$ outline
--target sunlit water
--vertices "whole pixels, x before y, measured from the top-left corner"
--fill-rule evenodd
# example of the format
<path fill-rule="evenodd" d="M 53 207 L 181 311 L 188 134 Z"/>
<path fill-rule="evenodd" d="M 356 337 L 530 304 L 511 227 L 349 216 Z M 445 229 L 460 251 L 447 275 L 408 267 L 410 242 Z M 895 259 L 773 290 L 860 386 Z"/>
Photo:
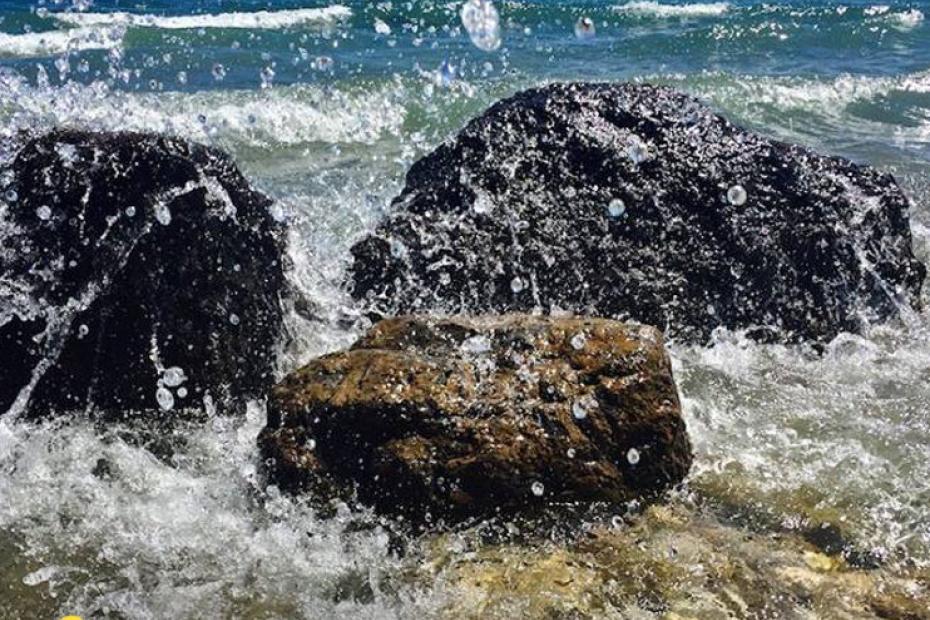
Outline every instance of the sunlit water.
<path fill-rule="evenodd" d="M 290 346 L 279 364 L 282 373 L 325 351 L 345 345 L 363 328 L 340 286 L 351 243 L 376 223 L 400 188 L 406 168 L 495 100 L 531 85 L 564 79 L 645 80 L 669 84 L 697 95 L 731 118 L 764 133 L 879 166 L 895 174 L 912 198 L 912 227 L 920 259 L 930 258 L 930 21 L 930 3 L 736 2 L 674 5 L 651 2 L 498 2 L 500 46 L 495 49 L 493 27 L 477 38 L 462 27 L 459 2 L 351 2 L 330 6 L 299 1 L 259 2 L 153 0 L 142 9 L 118 0 L 79 3 L 0 0 L 0 135 L 59 125 L 168 132 L 229 149 L 254 184 L 277 199 L 289 221 L 294 283 L 311 302 L 314 317 L 289 317 Z M 297 501 L 262 491 L 254 440 L 265 415 L 257 403 L 245 418 L 183 425 L 166 442 L 176 445 L 172 456 L 158 456 L 115 428 L 105 433 L 80 420 L 38 426 L 0 419 L 0 616 L 31 608 L 37 616 L 102 609 L 128 617 L 409 617 L 443 606 L 445 585 L 403 585 L 394 579 L 404 560 L 391 553 L 387 533 L 350 527 L 357 514 L 323 520 Z M 894 562 L 930 563 L 930 316 L 924 312 L 861 336 L 841 336 L 821 355 L 802 347 L 760 346 L 723 332 L 711 348 L 671 346 L 696 458 L 692 482 L 728 480 L 750 501 L 792 504 L 792 497 L 842 520 L 861 545 Z"/>

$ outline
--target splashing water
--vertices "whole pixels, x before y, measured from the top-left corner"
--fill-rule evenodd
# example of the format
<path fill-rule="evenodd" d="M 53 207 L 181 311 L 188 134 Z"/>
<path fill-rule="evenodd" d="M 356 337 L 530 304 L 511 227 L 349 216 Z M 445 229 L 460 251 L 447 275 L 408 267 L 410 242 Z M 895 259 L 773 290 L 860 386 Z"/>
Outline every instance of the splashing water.
<path fill-rule="evenodd" d="M 742 206 L 746 203 L 748 196 L 746 191 L 742 185 L 734 185 L 727 190 L 727 199 L 729 203 L 735 206 Z"/>
<path fill-rule="evenodd" d="M 592 19 L 588 17 L 579 18 L 574 27 L 574 32 L 577 39 L 584 40 L 593 39 L 596 34 L 596 30 L 595 25 Z"/>
<path fill-rule="evenodd" d="M 499 15 L 496 8 L 491 0 L 466 0 L 462 6 L 460 13 L 461 21 L 475 46 L 484 51 L 489 52 L 497 50 L 502 44 Z"/>
<path fill-rule="evenodd" d="M 341 288 L 351 243 L 386 215 L 410 165 L 499 98 L 554 79 L 639 80 L 667 84 L 694 94 L 734 121 L 771 135 L 878 166 L 898 179 L 911 199 L 910 215 L 917 253 L 925 264 L 930 256 L 930 42 L 924 0 L 872 12 L 864 5 L 705 3 L 498 3 L 471 1 L 463 3 L 350 3 L 325 18 L 242 10 L 208 14 L 185 2 L 171 3 L 171 11 L 138 10 L 99 0 L 89 11 L 33 13 L 12 2 L 0 5 L 0 162 L 8 161 L 7 140 L 22 129 L 67 126 L 169 133 L 228 149 L 255 185 L 273 197 L 288 227 L 292 285 L 311 303 L 288 314 L 289 341 L 279 360 L 281 375 L 315 356 L 349 345 L 368 325 Z M 128 617 L 433 617 L 452 601 L 466 598 L 440 578 L 423 585 L 402 577 L 425 556 L 414 544 L 406 560 L 393 553 L 389 532 L 366 512 L 336 505 L 327 519 L 308 503 L 262 486 L 256 438 L 266 419 L 262 404 L 253 403 L 243 419 L 218 417 L 204 404 L 205 423 L 179 423 L 169 433 L 116 425 L 102 429 L 85 419 L 35 424 L 0 416 L 0 616 L 52 617 L 105 610 Z M 792 528 L 803 514 L 830 514 L 861 548 L 879 550 L 891 565 L 930 565 L 930 424 L 925 403 L 930 402 L 930 317 L 924 310 L 860 336 L 843 335 L 819 353 L 800 347 L 759 345 L 739 333 L 718 332 L 709 348 L 671 344 L 670 351 L 696 458 L 689 489 L 783 516 Z M 633 196 L 620 186 L 600 216 L 604 226 L 632 225 L 629 216 L 659 197 Z M 152 390 L 171 415 L 186 407 L 183 370 L 168 367 Z M 29 293 L 0 281 L 0 324 L 17 312 L 39 312 Z M 647 173 L 649 159 L 663 154 L 642 132 L 623 160 Z M 17 200 L 0 168 L 0 258 L 8 251 L 6 209 Z M 618 456 L 638 472 L 646 468 L 649 452 L 639 445 Z M 571 29 L 581 15 L 590 18 L 598 34 L 581 45 Z M 506 204 L 474 203 L 481 217 L 506 217 Z M 752 199 L 733 185 L 719 188 L 731 206 Z M 471 355 L 485 355 L 490 342 L 470 342 Z M 264 68 L 273 69 L 273 88 L 261 89 Z M 519 295 L 531 295 L 533 282 L 520 276 Z M 375 31 L 376 18 L 392 29 L 388 36 Z M 529 501 L 537 496 L 533 480 L 525 481 Z M 504 288 L 514 278 L 502 264 Z M 444 554 L 458 543 L 439 541 Z M 397 244 L 397 258 L 411 257 Z"/>
<path fill-rule="evenodd" d="M 608 213 L 611 218 L 618 218 L 625 214 L 626 208 L 625 203 L 620 199 L 615 199 L 610 201 L 607 208 Z"/>

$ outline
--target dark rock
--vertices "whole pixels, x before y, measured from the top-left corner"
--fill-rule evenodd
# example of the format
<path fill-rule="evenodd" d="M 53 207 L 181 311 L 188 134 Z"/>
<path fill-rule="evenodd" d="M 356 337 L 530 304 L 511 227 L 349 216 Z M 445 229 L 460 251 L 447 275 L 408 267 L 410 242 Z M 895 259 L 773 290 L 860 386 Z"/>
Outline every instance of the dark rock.
<path fill-rule="evenodd" d="M 308 490 L 323 499 L 356 488 L 359 499 L 385 513 L 404 515 L 419 523 L 429 519 L 453 521 L 474 517 L 534 511 L 549 505 L 651 499 L 686 476 L 692 458 L 669 361 L 657 329 L 601 319 L 563 319 L 511 315 L 500 317 L 435 319 L 407 317 L 383 321 L 350 350 L 320 357 L 276 386 L 269 407 L 269 421 L 259 440 L 271 480 L 290 491 Z"/>
<path fill-rule="evenodd" d="M 455 313 L 558 308 L 584 314 L 633 319 L 664 328 L 678 340 L 704 342 L 717 326 L 750 330 L 758 339 L 828 341 L 841 331 L 859 332 L 867 323 L 896 317 L 902 307 L 916 306 L 926 269 L 913 257 L 907 199 L 891 176 L 872 168 L 769 139 L 736 127 L 693 99 L 667 88 L 636 84 L 553 84 L 501 101 L 466 126 L 454 141 L 443 145 L 413 166 L 391 216 L 371 235 L 354 246 L 350 288 L 377 316 L 439 308 Z"/>
<path fill-rule="evenodd" d="M 27 140 L 6 169 L 7 185 L 0 188 L 0 294 L 0 413 L 9 409 L 31 416 L 66 410 L 124 411 L 160 408 L 155 392 L 161 387 L 163 410 L 171 397 L 177 407 L 221 407 L 264 393 L 270 388 L 282 320 L 281 296 L 285 291 L 280 230 L 269 211 L 271 200 L 251 189 L 228 156 L 220 151 L 170 138 L 132 133 L 97 133 L 63 130 Z"/>

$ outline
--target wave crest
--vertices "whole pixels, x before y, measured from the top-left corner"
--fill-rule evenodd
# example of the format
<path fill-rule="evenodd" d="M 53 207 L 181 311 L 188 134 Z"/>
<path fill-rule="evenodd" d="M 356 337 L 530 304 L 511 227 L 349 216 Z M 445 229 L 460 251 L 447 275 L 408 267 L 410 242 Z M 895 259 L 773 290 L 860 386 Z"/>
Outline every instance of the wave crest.
<path fill-rule="evenodd" d="M 125 31 L 124 27 L 114 26 L 106 28 L 94 28 L 86 27 L 73 29 L 21 34 L 10 34 L 0 33 L 0 57 L 42 57 L 74 51 L 97 49 L 110 49 L 121 45 Z"/>
<path fill-rule="evenodd" d="M 34 86 L 17 74 L 0 75 L 0 124 L 34 127 L 72 126 L 91 129 L 143 131 L 183 136 L 201 142 L 217 144 L 233 150 L 239 147 L 268 148 L 314 143 L 372 144 L 384 135 L 398 132 L 405 118 L 405 110 L 396 100 L 409 94 L 390 83 L 355 89 L 326 89 L 309 85 L 288 86 L 264 91 L 225 91 L 134 93 L 110 89 L 103 81 L 84 86 L 73 82 L 60 86 Z"/>
<path fill-rule="evenodd" d="M 348 19 L 352 14 L 351 8 L 341 5 L 334 5 L 323 8 L 281 10 L 192 15 L 164 16 L 123 12 L 101 13 L 52 13 L 48 16 L 60 22 L 84 27 L 93 26 L 102 26 L 147 27 L 165 29 L 186 29 L 209 28 L 244 29 L 275 29 L 312 24 L 326 24 Z"/>
<path fill-rule="evenodd" d="M 624 5 L 613 8 L 616 12 L 625 13 L 645 17 L 665 18 L 678 17 L 710 17 L 723 15 L 729 11 L 732 6 L 727 2 L 700 3 L 677 5 L 679 4 L 663 4 L 653 0 L 635 0 Z"/>

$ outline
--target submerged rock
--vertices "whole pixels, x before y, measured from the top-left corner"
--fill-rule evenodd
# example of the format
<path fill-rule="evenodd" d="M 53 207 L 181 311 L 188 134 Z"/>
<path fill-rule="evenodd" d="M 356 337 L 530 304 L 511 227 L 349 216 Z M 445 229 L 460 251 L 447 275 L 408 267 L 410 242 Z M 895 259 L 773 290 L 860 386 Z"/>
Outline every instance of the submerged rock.
<path fill-rule="evenodd" d="M 262 395 L 270 387 L 282 317 L 280 299 L 285 287 L 279 226 L 268 213 L 271 200 L 250 188 L 227 154 L 175 139 L 135 133 L 101 133 L 61 130 L 26 141 L 6 170 L 7 185 L 0 189 L 0 293 L 0 409 L 36 416 L 55 410 L 91 409 L 121 412 L 130 409 L 218 408 L 240 399 Z"/>
<path fill-rule="evenodd" d="M 556 84 L 519 93 L 495 105 L 465 127 L 455 139 L 413 165 L 391 216 L 353 248 L 350 290 L 378 315 L 438 308 L 451 312 L 493 312 L 536 309 L 632 319 L 663 328 L 678 339 L 703 342 L 717 326 L 748 330 L 761 339 L 826 341 L 843 331 L 859 332 L 869 321 L 887 320 L 917 302 L 926 269 L 913 257 L 907 199 L 891 176 L 872 168 L 769 139 L 736 127 L 693 99 L 670 89 L 638 84 Z"/>
<path fill-rule="evenodd" d="M 784 619 L 835 618 L 843 620 L 885 618 L 924 620 L 930 617 L 930 570 L 908 567 L 863 570 L 847 564 L 841 556 L 826 554 L 793 533 L 754 532 L 720 521 L 713 514 L 675 502 L 647 508 L 641 516 L 614 524 L 593 524 L 585 536 L 570 541 L 526 540 L 487 545 L 475 533 L 453 534 L 432 541 L 410 578 L 434 588 L 441 583 L 445 604 L 438 616 L 448 618 L 573 618 L 577 619 L 616 618 L 668 619 L 773 618 Z"/>
<path fill-rule="evenodd" d="M 384 512 L 407 516 L 416 521 L 454 520 L 537 510 L 548 505 L 650 499 L 684 478 L 691 464 L 691 451 L 668 358 L 657 329 L 600 319 L 561 319 L 510 315 L 499 317 L 434 319 L 407 317 L 383 321 L 348 351 L 327 355 L 291 375 L 275 388 L 269 407 L 269 422 L 259 439 L 272 481 L 291 490 L 307 489 L 323 497 L 355 487 L 361 500 Z"/>

